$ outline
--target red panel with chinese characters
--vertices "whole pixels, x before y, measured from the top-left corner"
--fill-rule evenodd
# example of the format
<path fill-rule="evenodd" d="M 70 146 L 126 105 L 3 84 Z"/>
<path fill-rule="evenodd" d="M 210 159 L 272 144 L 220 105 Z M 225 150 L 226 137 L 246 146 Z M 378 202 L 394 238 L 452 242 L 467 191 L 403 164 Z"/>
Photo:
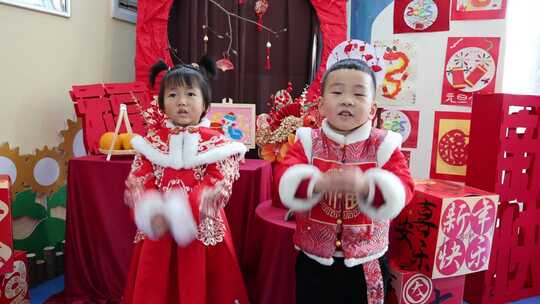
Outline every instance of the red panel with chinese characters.
<path fill-rule="evenodd" d="M 15 250 L 14 255 L 13 266 L 8 273 L 0 275 L 0 304 L 10 304 L 29 303 L 29 281 L 28 264 L 25 251 Z"/>
<path fill-rule="evenodd" d="M 489 269 L 485 272 L 467 276 L 467 286 L 464 297 L 472 303 L 504 303 L 540 294 L 540 241 L 538 235 L 540 228 L 540 130 L 540 96 L 523 96 L 503 94 L 478 95 L 473 102 L 469 154 L 466 183 L 472 186 L 498 193 L 500 197 L 500 206 L 498 212 L 498 225 L 495 231 Z"/>
<path fill-rule="evenodd" d="M 13 260 L 13 235 L 12 222 L 11 199 L 11 190 L 10 177 L 7 175 L 0 175 L 0 275 L 11 271 Z"/>
<path fill-rule="evenodd" d="M 129 83 L 93 84 L 94 85 L 73 86 L 70 95 L 73 101 L 77 116 L 83 118 L 83 132 L 86 151 L 92 154 L 99 154 L 99 141 L 102 134 L 114 130 L 116 122 L 119 112 L 120 104 L 126 104 L 128 115 L 134 133 L 143 135 L 146 133 L 142 116 L 140 115 L 141 109 L 146 109 L 150 103 L 150 97 L 149 92 L 145 84 L 140 82 Z M 124 124 L 122 124 L 120 132 L 126 132 Z"/>
<path fill-rule="evenodd" d="M 480 271 L 487 270 L 495 225 L 498 196 L 494 194 L 460 184 L 442 180 L 425 180 L 416 182 L 416 190 L 413 200 L 392 223 L 390 235 L 390 255 L 400 268 L 407 270 L 421 272 L 432 279 L 459 276 Z"/>
<path fill-rule="evenodd" d="M 465 276 L 459 276 L 448 278 L 432 279 L 421 273 L 401 269 L 392 261 L 390 261 L 391 285 L 391 290 L 385 303 L 392 304 L 408 304 L 431 303 L 458 304 L 462 304 L 465 280 Z"/>

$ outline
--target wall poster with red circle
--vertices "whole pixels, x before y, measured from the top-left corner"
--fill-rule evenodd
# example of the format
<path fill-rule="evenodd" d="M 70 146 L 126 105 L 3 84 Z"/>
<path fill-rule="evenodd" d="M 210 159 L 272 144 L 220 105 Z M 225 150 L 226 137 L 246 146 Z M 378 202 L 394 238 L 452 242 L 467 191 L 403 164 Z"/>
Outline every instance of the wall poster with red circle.
<path fill-rule="evenodd" d="M 500 38 L 496 37 L 449 37 L 448 39 L 442 88 L 441 103 L 447 105 L 468 106 L 472 106 L 472 97 L 474 93 L 481 93 L 486 94 L 494 92 L 498 62 Z"/>
<path fill-rule="evenodd" d="M 394 0 L 394 34 L 417 32 L 449 31 L 450 7 L 450 0 Z"/>
<path fill-rule="evenodd" d="M 462 112 L 435 112 L 434 132 L 433 136 L 432 155 L 430 173 L 430 178 L 452 180 L 461 182 L 465 181 L 467 163 L 470 128 L 470 113 Z"/>
<path fill-rule="evenodd" d="M 451 17 L 452 20 L 472 20 L 495 19 L 505 19 L 507 0 L 453 0 L 452 6 Z"/>

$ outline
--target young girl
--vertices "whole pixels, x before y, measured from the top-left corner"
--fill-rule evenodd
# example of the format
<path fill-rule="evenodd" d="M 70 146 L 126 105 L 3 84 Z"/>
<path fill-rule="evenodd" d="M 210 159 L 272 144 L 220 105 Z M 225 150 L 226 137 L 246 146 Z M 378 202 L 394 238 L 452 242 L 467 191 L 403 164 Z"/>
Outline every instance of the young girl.
<path fill-rule="evenodd" d="M 384 291 L 389 277 L 384 255 L 388 248 L 389 220 L 398 215 L 413 194 L 413 183 L 404 156 L 400 151 L 401 135 L 373 128 L 371 122 L 376 112 L 375 96 L 376 84 L 374 73 L 365 62 L 355 59 L 344 59 L 336 63 L 327 70 L 323 78 L 320 102 L 320 112 L 325 118 L 320 129 L 301 128 L 297 130 L 297 140 L 276 172 L 280 197 L 284 204 L 296 212 L 297 223 L 294 241 L 296 248 L 301 250 L 296 265 L 296 287 L 297 303 L 384 303 Z"/>
<path fill-rule="evenodd" d="M 209 128 L 209 121 L 204 118 L 210 104 L 211 92 L 207 76 L 214 68 L 212 63 L 206 61 L 198 65 L 180 65 L 169 69 L 164 62 L 159 62 L 152 67 L 150 79 L 152 87 L 160 71 L 168 70 L 162 79 L 158 97 L 159 109 L 165 113 L 164 118 L 157 109 L 146 111 L 146 120 L 150 124 L 147 137 L 136 136 L 131 143 L 137 152 L 129 175 L 126 182 L 126 202 L 134 209 L 134 217 L 138 230 L 134 241 L 135 245 L 123 301 L 127 303 L 248 303 L 247 295 L 235 255 L 231 237 L 223 208 L 230 197 L 233 182 L 239 177 L 239 163 L 247 150 L 243 144 L 229 141 L 219 133 Z"/>

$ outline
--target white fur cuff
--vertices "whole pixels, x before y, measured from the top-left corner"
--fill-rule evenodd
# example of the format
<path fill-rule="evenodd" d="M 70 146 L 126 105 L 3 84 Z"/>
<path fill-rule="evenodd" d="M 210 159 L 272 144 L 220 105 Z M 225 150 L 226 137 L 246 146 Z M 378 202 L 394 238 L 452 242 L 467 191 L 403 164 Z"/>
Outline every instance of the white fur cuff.
<path fill-rule="evenodd" d="M 359 203 L 358 206 L 361 211 L 372 219 L 379 220 L 389 220 L 395 218 L 402 210 L 405 204 L 405 191 L 404 186 L 399 178 L 394 174 L 386 170 L 378 168 L 366 170 L 365 177 L 370 184 L 370 194 L 366 200 L 360 197 L 358 199 Z M 376 186 L 380 189 L 384 201 L 382 205 L 378 207 L 373 207 L 373 199 Z"/>
<path fill-rule="evenodd" d="M 313 189 L 316 181 L 322 177 L 321 172 L 315 166 L 303 164 L 295 165 L 287 169 L 282 176 L 279 185 L 279 193 L 282 203 L 293 211 L 306 211 L 312 208 L 316 204 L 318 203 L 322 196 L 322 192 L 313 196 Z M 307 199 L 299 199 L 295 197 L 295 195 L 301 182 L 307 179 L 311 179 L 308 188 Z"/>
<path fill-rule="evenodd" d="M 173 191 L 165 194 L 165 203 L 163 209 L 164 214 L 169 224 L 170 231 L 177 244 L 181 246 L 186 246 L 194 240 L 197 232 L 197 228 L 186 193 L 182 191 Z"/>
<path fill-rule="evenodd" d="M 155 240 L 156 236 L 152 228 L 151 222 L 153 217 L 159 214 L 163 214 L 163 202 L 162 197 L 160 193 L 156 191 L 147 191 L 142 195 L 140 200 L 135 204 L 135 208 L 134 212 L 135 216 L 135 221 L 137 228 L 145 234 L 149 239 Z"/>

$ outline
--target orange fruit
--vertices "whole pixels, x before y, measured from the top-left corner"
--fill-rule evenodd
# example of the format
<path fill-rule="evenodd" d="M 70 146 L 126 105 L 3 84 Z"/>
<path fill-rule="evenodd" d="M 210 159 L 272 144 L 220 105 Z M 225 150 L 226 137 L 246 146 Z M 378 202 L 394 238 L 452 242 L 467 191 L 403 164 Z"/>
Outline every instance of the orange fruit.
<path fill-rule="evenodd" d="M 121 133 L 119 136 L 119 140 L 121 141 L 122 145 L 122 149 L 127 150 L 132 150 L 133 148 L 130 142 L 134 135 L 133 133 Z"/>
<path fill-rule="evenodd" d="M 100 138 L 99 145 L 101 149 L 105 150 L 109 150 L 114 136 L 114 132 L 105 132 Z M 114 145 L 113 150 L 120 150 L 122 147 L 122 142 L 117 136 L 117 138 Z"/>

